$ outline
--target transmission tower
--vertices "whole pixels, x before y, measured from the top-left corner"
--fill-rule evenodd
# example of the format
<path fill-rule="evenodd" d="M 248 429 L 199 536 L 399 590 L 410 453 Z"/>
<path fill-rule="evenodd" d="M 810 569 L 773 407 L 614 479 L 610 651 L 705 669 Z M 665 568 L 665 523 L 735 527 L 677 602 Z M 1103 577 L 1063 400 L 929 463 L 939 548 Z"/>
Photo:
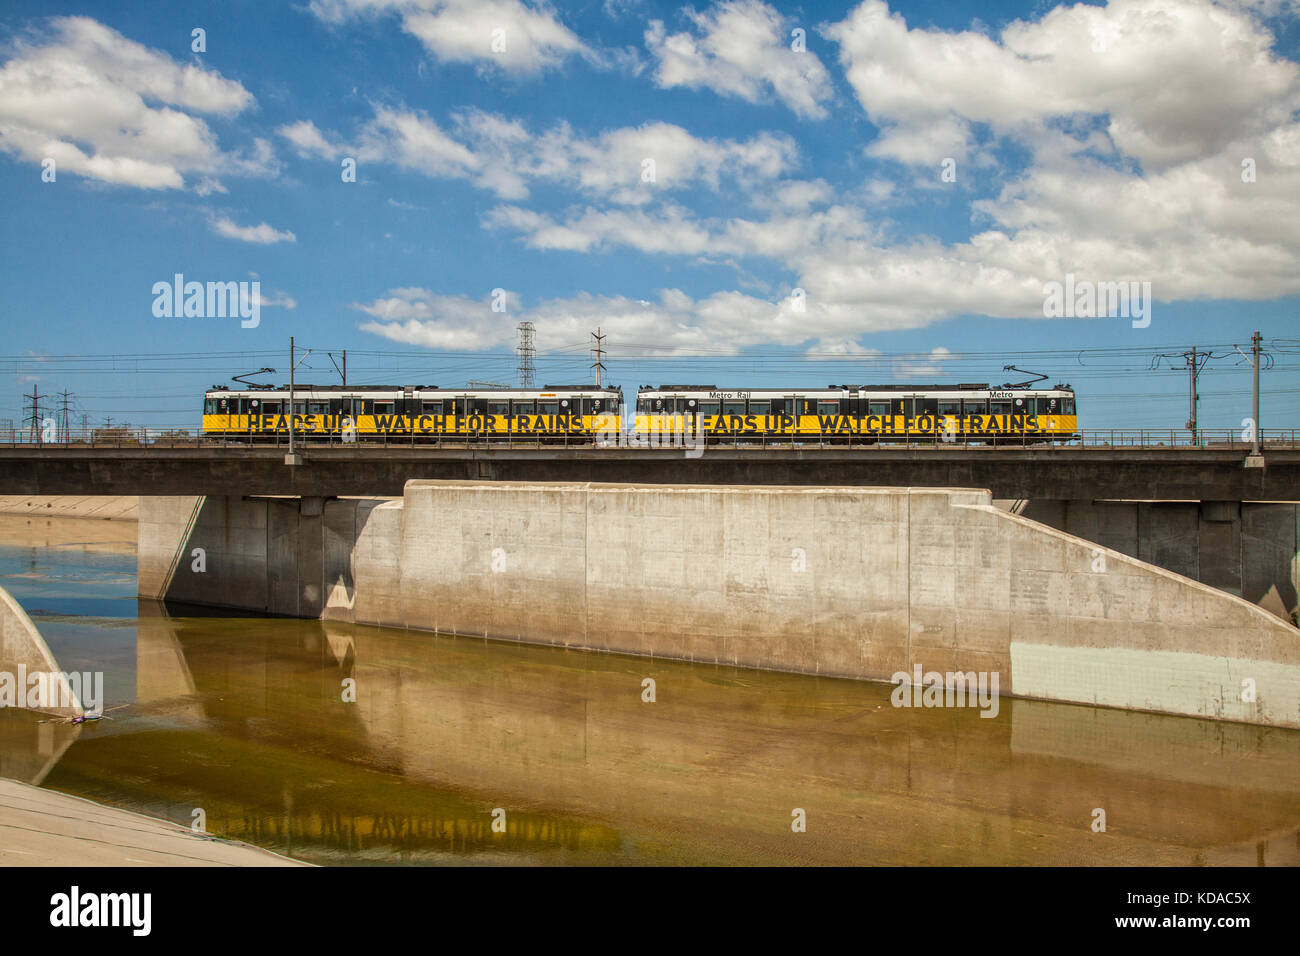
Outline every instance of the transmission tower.
<path fill-rule="evenodd" d="M 24 414 L 23 423 L 26 428 L 29 442 L 35 442 L 41 431 L 40 395 L 39 397 L 38 386 L 34 385 L 32 395 L 24 395 Z"/>
<path fill-rule="evenodd" d="M 73 395 L 65 389 L 60 395 L 59 421 L 59 426 L 61 430 L 62 442 L 67 443 L 70 439 L 70 422 L 71 406 Z"/>
<path fill-rule="evenodd" d="M 535 379 L 534 360 L 535 353 L 534 336 L 535 329 L 533 323 L 525 321 L 517 324 L 517 341 L 518 363 L 517 369 L 521 388 L 526 389 L 533 388 Z"/>

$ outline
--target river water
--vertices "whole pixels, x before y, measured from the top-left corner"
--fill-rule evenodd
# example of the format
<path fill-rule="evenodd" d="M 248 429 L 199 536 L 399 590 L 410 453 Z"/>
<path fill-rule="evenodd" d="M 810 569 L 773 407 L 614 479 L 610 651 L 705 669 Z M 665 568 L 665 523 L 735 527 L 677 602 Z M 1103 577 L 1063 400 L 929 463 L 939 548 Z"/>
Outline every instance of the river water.
<path fill-rule="evenodd" d="M 155 816 L 322 864 L 1187 864 L 1294 865 L 1300 862 L 1300 732 L 1005 698 L 993 720 L 966 708 L 894 708 L 887 685 L 571 651 L 361 626 L 245 616 L 136 601 L 134 523 L 0 516 L 0 581 L 32 616 L 65 671 L 103 671 L 108 720 L 69 727 L 21 710 L 0 710 L 0 774 Z M 643 700 L 646 677 L 654 680 L 654 702 Z"/>

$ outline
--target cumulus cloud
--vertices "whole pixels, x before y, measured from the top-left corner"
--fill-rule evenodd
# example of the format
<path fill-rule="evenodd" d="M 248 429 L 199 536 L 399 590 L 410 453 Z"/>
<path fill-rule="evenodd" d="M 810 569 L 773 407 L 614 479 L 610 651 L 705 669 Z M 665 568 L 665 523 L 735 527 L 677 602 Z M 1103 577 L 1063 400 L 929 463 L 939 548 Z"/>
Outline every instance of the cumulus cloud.
<path fill-rule="evenodd" d="M 308 9 L 325 22 L 340 23 L 354 16 L 396 14 L 404 31 L 418 39 L 430 54 L 444 62 L 477 64 L 519 74 L 532 74 L 557 66 L 571 55 L 596 56 L 578 37 L 561 22 L 556 12 L 546 3 L 525 3 L 520 0 L 312 0 Z"/>
<path fill-rule="evenodd" d="M 456 113 L 448 130 L 424 113 L 400 107 L 375 106 L 373 118 L 362 125 L 352 144 L 318 129 L 308 120 L 280 127 L 279 131 L 302 155 L 332 158 L 342 153 L 357 155 L 360 161 L 388 163 L 434 178 L 466 179 L 506 200 L 526 199 L 533 184 L 561 186 L 623 205 L 648 204 L 664 192 L 700 186 L 715 190 L 731 185 L 747 192 L 787 173 L 798 164 L 798 148 L 790 136 L 763 132 L 743 140 L 698 137 L 677 125 L 657 121 L 584 137 L 564 122 L 541 132 L 530 131 L 523 123 L 476 109 Z"/>
<path fill-rule="evenodd" d="M 1242 137 L 1262 134 L 1288 119 L 1298 105 L 1300 67 L 1272 52 L 1272 37 L 1257 19 L 1241 11 L 1198 0 L 1113 0 L 1106 6 L 1056 6 L 1037 21 L 1012 21 L 996 38 L 970 30 L 958 32 L 912 28 L 882 0 L 864 0 L 843 22 L 826 27 L 825 35 L 840 45 L 840 61 L 863 109 L 885 132 L 874 153 L 907 162 L 932 163 L 936 155 L 935 135 L 942 141 L 968 144 L 970 123 L 982 123 L 1006 135 L 1037 129 L 1054 118 L 1086 114 L 1107 117 L 1106 130 L 1118 151 L 1139 161 L 1146 168 L 1162 168 L 1217 152 Z"/>
<path fill-rule="evenodd" d="M 296 237 L 293 232 L 277 230 L 264 221 L 255 226 L 240 226 L 227 217 L 216 217 L 211 220 L 212 231 L 224 237 L 257 244 L 272 244 L 285 241 L 296 242 Z"/>
<path fill-rule="evenodd" d="M 299 156 L 331 159 L 337 157 L 341 151 L 340 147 L 329 142 L 312 121 L 304 120 L 297 123 L 282 125 L 276 131 L 291 143 Z"/>
<path fill-rule="evenodd" d="M 187 173 L 265 173 L 274 169 L 274 159 L 263 140 L 244 154 L 224 154 L 201 114 L 232 116 L 251 106 L 255 99 L 242 85 L 202 66 L 176 64 L 167 54 L 143 46 L 88 17 L 55 17 L 42 40 L 16 40 L 10 57 L 0 69 L 0 148 L 30 162 L 53 159 L 58 169 L 101 181 L 149 189 L 182 189 Z M 202 178 L 200 191 L 214 192 L 221 185 L 209 176 Z"/>
<path fill-rule="evenodd" d="M 258 293 L 256 297 L 259 307 L 265 308 L 274 307 L 284 308 L 288 310 L 296 309 L 297 303 L 295 299 L 287 293 L 281 290 L 275 290 L 268 294 Z"/>
<path fill-rule="evenodd" d="M 798 26 L 762 0 L 726 0 L 701 13 L 687 8 L 685 14 L 695 27 L 695 32 L 668 33 L 662 21 L 652 19 L 644 37 L 647 48 L 657 62 L 655 80 L 660 87 L 704 88 L 757 103 L 766 95 L 773 95 L 801 117 L 821 118 L 827 115 L 825 104 L 833 95 L 829 74 L 817 55 L 806 49 L 806 26 L 802 51 L 793 49 L 792 28 Z"/>

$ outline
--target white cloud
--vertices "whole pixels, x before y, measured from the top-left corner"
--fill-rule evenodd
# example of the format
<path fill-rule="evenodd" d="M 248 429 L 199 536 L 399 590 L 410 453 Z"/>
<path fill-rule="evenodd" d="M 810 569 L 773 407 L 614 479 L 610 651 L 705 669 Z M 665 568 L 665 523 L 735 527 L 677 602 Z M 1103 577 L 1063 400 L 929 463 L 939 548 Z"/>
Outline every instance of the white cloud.
<path fill-rule="evenodd" d="M 840 61 L 867 115 L 886 132 L 877 153 L 907 162 L 932 163 L 936 157 L 935 123 L 943 141 L 969 143 L 969 124 L 983 123 L 1008 136 L 1036 130 L 1052 119 L 1082 114 L 1108 117 L 1107 132 L 1118 150 L 1149 168 L 1165 167 L 1220 151 L 1235 139 L 1264 133 L 1289 117 L 1300 101 L 1299 66 L 1272 53 L 1272 37 L 1252 16 L 1199 0 L 1113 0 L 1106 6 L 1056 6 L 1037 21 L 1012 21 L 996 39 L 977 32 L 912 29 L 881 0 L 865 0 L 843 22 L 827 27 L 824 34 L 841 45 Z"/>
<path fill-rule="evenodd" d="M 400 17 L 403 31 L 417 38 L 431 55 L 444 62 L 475 64 L 521 74 L 533 74 L 559 65 L 571 55 L 596 56 L 579 38 L 560 21 L 555 11 L 546 3 L 525 3 L 518 0 L 312 0 L 309 6 L 313 13 L 326 22 L 339 23 L 353 16 L 396 13 Z"/>
<path fill-rule="evenodd" d="M 60 17 L 51 21 L 47 43 L 15 42 L 12 55 L 0 69 L 0 148 L 34 163 L 52 157 L 58 169 L 102 181 L 150 189 L 182 189 L 187 173 L 265 173 L 273 169 L 274 158 L 259 145 L 252 154 L 224 155 L 207 123 L 196 114 L 235 115 L 254 103 L 252 95 L 241 85 L 210 69 L 176 63 L 165 53 L 147 48 L 88 17 Z"/>
<path fill-rule="evenodd" d="M 645 34 L 645 45 L 658 62 L 655 78 L 660 87 L 706 88 L 751 102 L 758 102 L 769 91 L 799 116 L 821 118 L 828 114 L 824 103 L 832 97 L 829 73 L 816 55 L 805 47 L 800 53 L 793 49 L 792 29 L 799 25 L 760 0 L 725 0 L 702 12 L 687 9 L 685 13 L 698 31 L 668 34 L 662 21 L 652 20 Z"/>
<path fill-rule="evenodd" d="M 224 237 L 257 244 L 272 244 L 284 241 L 295 242 L 297 237 L 291 231 L 279 231 L 263 221 L 255 226 L 239 226 L 227 217 L 221 217 L 210 220 L 213 231 Z"/>
<path fill-rule="evenodd" d="M 747 193 L 787 173 L 798 164 L 798 148 L 790 136 L 763 132 L 744 140 L 701 138 L 674 124 L 658 122 L 609 130 L 594 136 L 581 136 L 562 123 L 536 134 L 522 123 L 476 109 L 455 114 L 450 132 L 422 112 L 397 107 L 375 106 L 375 116 L 361 127 L 356 144 L 348 145 L 306 120 L 280 128 L 279 133 L 291 141 L 301 154 L 333 157 L 344 151 L 358 156 L 359 161 L 391 163 L 433 178 L 466 179 L 506 200 L 526 199 L 533 184 L 560 186 L 625 205 L 647 205 L 663 192 L 702 186 L 715 190 L 736 186 Z"/>
<path fill-rule="evenodd" d="M 278 307 L 290 310 L 296 309 L 297 305 L 296 300 L 286 293 L 280 290 L 275 290 L 268 294 L 263 294 L 259 292 L 257 296 L 259 307 Z"/>
<path fill-rule="evenodd" d="M 289 140 L 300 156 L 334 159 L 344 151 L 337 146 L 329 142 L 312 121 L 304 120 L 293 124 L 282 125 L 276 130 L 280 135 Z"/>

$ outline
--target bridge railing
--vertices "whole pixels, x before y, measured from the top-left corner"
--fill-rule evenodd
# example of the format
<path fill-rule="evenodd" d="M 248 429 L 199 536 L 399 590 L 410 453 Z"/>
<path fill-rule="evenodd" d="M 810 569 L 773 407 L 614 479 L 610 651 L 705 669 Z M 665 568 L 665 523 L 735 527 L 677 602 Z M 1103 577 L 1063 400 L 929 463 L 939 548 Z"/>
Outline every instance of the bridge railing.
<path fill-rule="evenodd" d="M 874 447 L 915 448 L 1009 448 L 1013 447 L 1056 448 L 1200 448 L 1248 452 L 1253 444 L 1237 429 L 1201 429 L 1194 436 L 1188 429 L 1083 429 L 1071 438 L 1045 441 L 1035 436 L 937 435 L 918 437 L 844 435 L 802 436 L 790 439 L 767 436 L 722 436 L 716 441 L 710 436 L 707 447 L 810 447 L 870 449 Z M 54 432 L 14 428 L 0 428 L 0 448 L 153 448 L 288 447 L 287 435 L 225 436 L 199 434 L 199 429 L 162 429 L 146 427 L 104 427 Z M 457 436 L 447 438 L 396 434 L 364 437 L 359 444 L 386 447 L 464 447 L 478 444 Z M 520 449 L 590 444 L 587 440 L 570 435 L 543 439 L 533 436 L 514 436 L 492 442 L 493 448 Z M 1300 429 L 1263 429 L 1260 433 L 1263 449 L 1300 449 Z M 344 444 L 339 435 L 299 435 L 297 441 L 304 448 Z"/>

